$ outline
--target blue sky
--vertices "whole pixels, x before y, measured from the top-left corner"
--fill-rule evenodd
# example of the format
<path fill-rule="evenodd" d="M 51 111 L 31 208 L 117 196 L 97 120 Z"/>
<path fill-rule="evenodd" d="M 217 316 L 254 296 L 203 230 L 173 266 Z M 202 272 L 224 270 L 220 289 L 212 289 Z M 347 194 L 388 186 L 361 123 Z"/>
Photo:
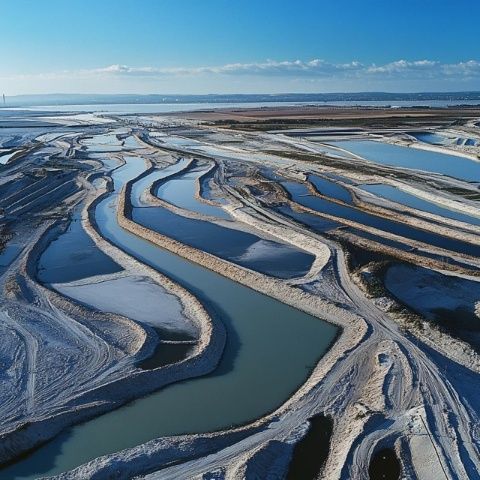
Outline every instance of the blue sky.
<path fill-rule="evenodd" d="M 355 91 L 378 90 L 388 91 L 463 90 L 480 89 L 480 2 L 473 0 L 274 0 L 1 0 L 0 5 L 0 89 L 8 94 L 61 92 L 98 93 L 254 93 Z"/>

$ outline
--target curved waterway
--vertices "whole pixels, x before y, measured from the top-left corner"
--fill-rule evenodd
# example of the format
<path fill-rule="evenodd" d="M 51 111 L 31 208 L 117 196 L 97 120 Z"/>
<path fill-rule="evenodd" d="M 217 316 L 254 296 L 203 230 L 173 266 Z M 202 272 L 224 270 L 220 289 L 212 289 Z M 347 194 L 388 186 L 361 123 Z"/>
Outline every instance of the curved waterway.
<path fill-rule="evenodd" d="M 128 253 L 170 277 L 196 295 L 211 313 L 220 317 L 227 330 L 226 347 L 218 368 L 210 375 L 177 383 L 68 430 L 18 463 L 1 471 L 1 479 L 34 479 L 44 475 L 53 475 L 73 468 L 96 457 L 140 444 L 161 436 L 214 431 L 253 421 L 280 406 L 307 379 L 312 367 L 325 353 L 334 340 L 338 330 L 335 326 L 268 297 L 157 247 L 122 229 L 116 221 L 116 196 L 126 181 L 137 176 L 146 166 L 138 159 L 113 172 L 115 191 L 96 206 L 96 217 L 101 234 Z"/>
<path fill-rule="evenodd" d="M 66 283 L 95 275 L 112 273 L 120 271 L 121 267 L 99 249 L 90 237 L 84 230 L 81 223 L 81 212 L 78 208 L 73 215 L 67 230 L 58 236 L 41 255 L 37 267 L 37 278 L 43 283 Z"/>
<path fill-rule="evenodd" d="M 449 176 L 470 182 L 478 182 L 480 178 L 480 163 L 467 158 L 453 155 L 395 145 L 368 140 L 349 140 L 345 141 L 340 141 L 328 142 L 333 145 L 339 147 L 356 154 L 368 160 L 381 164 L 431 172 Z"/>
<path fill-rule="evenodd" d="M 210 170 L 211 165 L 198 165 L 194 164 L 193 167 L 189 168 L 185 173 L 160 184 L 156 189 L 155 194 L 166 201 L 184 209 L 218 218 L 227 219 L 231 219 L 230 215 L 225 210 L 218 206 L 212 205 L 201 201 L 196 198 L 197 181 Z"/>
<path fill-rule="evenodd" d="M 451 219 L 456 220 L 474 225 L 480 226 L 480 219 L 458 211 L 442 206 L 409 193 L 390 185 L 382 184 L 361 185 L 362 189 L 371 193 L 377 196 L 383 197 L 396 203 Z"/>
<path fill-rule="evenodd" d="M 318 192 L 328 197 L 332 197 L 342 201 L 348 204 L 353 204 L 352 194 L 344 187 L 333 181 L 314 175 L 308 175 L 308 180 L 314 185 Z"/>
<path fill-rule="evenodd" d="M 364 225 L 397 235 L 444 249 L 477 257 L 480 256 L 480 246 L 433 233 L 426 230 L 421 229 L 362 211 L 352 206 L 342 205 L 311 194 L 306 185 L 291 181 L 282 181 L 281 184 L 289 194 L 294 202 L 321 213 L 332 215 L 354 221 Z"/>
<path fill-rule="evenodd" d="M 199 165 L 191 164 L 183 158 L 173 164 L 161 169 L 155 169 L 149 175 L 144 176 L 134 183 L 132 187 L 132 197 L 131 199 L 133 207 L 142 207 L 146 205 L 142 201 L 142 193 L 150 188 L 152 184 L 158 182 L 153 193 L 159 198 L 169 203 L 184 209 L 220 219 L 228 220 L 232 220 L 231 216 L 220 206 L 211 205 L 196 198 L 197 178 L 203 183 L 204 178 L 209 175 L 210 165 Z"/>
<path fill-rule="evenodd" d="M 141 199 L 141 193 L 156 181 L 165 178 L 165 174 L 169 173 L 173 177 L 161 182 L 158 194 L 163 200 L 172 201 L 172 197 L 194 197 L 197 175 L 190 175 L 191 169 L 187 169 L 186 173 L 182 172 L 185 163 L 173 165 L 167 168 L 167 172 L 155 171 L 135 182 L 132 189 L 133 220 L 141 225 L 196 248 L 256 271 L 280 278 L 288 278 L 301 277 L 308 272 L 314 260 L 314 256 L 294 246 L 262 238 L 254 234 L 208 221 L 188 218 L 177 214 L 166 208 L 159 206 L 152 207 L 146 206 Z M 171 193 L 178 188 L 182 188 L 182 183 L 187 193 Z M 227 222 L 234 227 L 233 222 Z"/>

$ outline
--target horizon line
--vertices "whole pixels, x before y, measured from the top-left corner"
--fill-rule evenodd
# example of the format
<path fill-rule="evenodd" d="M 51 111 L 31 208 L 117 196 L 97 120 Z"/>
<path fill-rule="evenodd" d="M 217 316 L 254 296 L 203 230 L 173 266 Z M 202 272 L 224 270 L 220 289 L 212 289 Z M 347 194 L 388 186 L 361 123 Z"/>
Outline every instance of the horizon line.
<path fill-rule="evenodd" d="M 100 93 L 92 92 L 86 93 L 74 92 L 70 93 L 64 92 L 34 93 L 28 93 L 8 95 L 7 92 L 3 92 L 4 96 L 11 98 L 31 96 L 128 96 L 160 96 L 171 97 L 176 96 L 180 97 L 195 96 L 251 96 L 260 95 L 265 96 L 300 95 L 306 96 L 321 95 L 363 95 L 367 94 L 398 95 L 417 95 L 426 94 L 430 95 L 467 94 L 480 94 L 480 89 L 478 90 L 430 90 L 408 91 L 365 90 L 357 91 L 311 92 L 294 92 L 288 91 L 276 93 L 260 92 L 252 92 L 222 93 L 220 92 L 210 93 L 139 93 L 135 92 L 131 93 L 120 92 L 114 93 Z"/>

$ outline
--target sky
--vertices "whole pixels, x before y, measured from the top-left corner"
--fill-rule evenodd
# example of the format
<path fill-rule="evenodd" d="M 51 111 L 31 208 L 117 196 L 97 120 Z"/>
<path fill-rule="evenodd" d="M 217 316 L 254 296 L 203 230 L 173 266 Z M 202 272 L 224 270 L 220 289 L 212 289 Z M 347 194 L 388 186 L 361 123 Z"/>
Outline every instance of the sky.
<path fill-rule="evenodd" d="M 151 93 L 164 94 L 327 92 L 387 91 L 394 92 L 480 90 L 480 1 L 474 0 L 0 0 L 0 92 L 7 95 L 49 93 Z"/>

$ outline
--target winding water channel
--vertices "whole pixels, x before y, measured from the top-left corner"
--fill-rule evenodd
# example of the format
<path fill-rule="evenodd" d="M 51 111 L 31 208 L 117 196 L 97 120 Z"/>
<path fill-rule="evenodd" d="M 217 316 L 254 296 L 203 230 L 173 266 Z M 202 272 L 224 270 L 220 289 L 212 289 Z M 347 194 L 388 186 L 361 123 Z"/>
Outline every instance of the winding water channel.
<path fill-rule="evenodd" d="M 196 295 L 212 315 L 220 317 L 227 330 L 226 347 L 218 368 L 210 375 L 174 384 L 111 412 L 69 429 L 23 460 L 1 472 L 1 479 L 33 479 L 43 475 L 53 475 L 70 469 L 99 456 L 137 445 L 160 436 L 213 431 L 249 422 L 280 406 L 307 378 L 311 369 L 333 342 L 338 331 L 336 327 L 239 284 L 166 251 L 125 231 L 118 225 L 115 213 L 118 193 L 126 181 L 139 175 L 146 167 L 141 159 L 130 158 L 125 166 L 113 171 L 115 190 L 97 205 L 95 212 L 99 230 L 104 237 L 128 253 L 170 277 Z"/>
<path fill-rule="evenodd" d="M 158 197 L 182 208 L 209 216 L 230 220 L 231 218 L 227 211 L 218 206 L 199 201 L 196 197 L 196 183 L 212 169 L 210 165 L 197 165 L 195 164 L 182 175 L 173 178 L 167 182 L 161 183 L 156 189 L 155 193 Z"/>
<path fill-rule="evenodd" d="M 410 239 L 448 250 L 473 256 L 480 256 L 480 246 L 440 235 L 435 233 L 408 225 L 362 211 L 352 206 L 342 205 L 317 196 L 312 195 L 306 185 L 291 181 L 282 181 L 281 184 L 289 194 L 294 202 L 321 213 L 332 215 L 354 221 L 366 226 L 368 226 Z"/>
<path fill-rule="evenodd" d="M 480 219 L 467 214 L 456 211 L 439 205 L 431 201 L 429 201 L 406 192 L 390 185 L 380 184 L 372 184 L 370 185 L 364 185 L 360 188 L 377 196 L 383 197 L 394 202 L 413 208 L 444 217 L 475 225 L 480 226 Z"/>
<path fill-rule="evenodd" d="M 121 271 L 121 267 L 99 249 L 83 228 L 81 224 L 81 212 L 78 208 L 74 213 L 67 230 L 58 236 L 43 253 L 39 260 L 37 267 L 37 278 L 44 283 L 60 283 L 69 282 L 100 274 L 107 274 Z"/>
<path fill-rule="evenodd" d="M 188 210 L 202 212 L 203 204 L 195 196 L 195 184 L 199 173 L 194 170 L 193 175 L 190 167 L 184 172 L 179 164 L 168 167 L 171 177 L 165 178 L 163 170 L 154 171 L 134 184 L 132 193 L 133 205 L 132 218 L 139 224 L 184 243 L 253 270 L 280 278 L 300 277 L 306 274 L 314 261 L 314 256 L 294 246 L 262 238 L 250 232 L 237 229 L 234 222 L 226 222 L 219 224 L 204 220 L 187 218 L 161 206 L 149 206 L 140 201 L 141 192 L 155 181 L 162 180 L 155 190 L 160 198 Z"/>
<path fill-rule="evenodd" d="M 419 170 L 446 175 L 463 180 L 471 182 L 478 182 L 480 178 L 480 163 L 463 157 L 431 151 L 422 150 L 384 143 L 368 140 L 348 140 L 328 142 L 335 146 L 342 148 L 374 162 L 387 165 Z"/>

